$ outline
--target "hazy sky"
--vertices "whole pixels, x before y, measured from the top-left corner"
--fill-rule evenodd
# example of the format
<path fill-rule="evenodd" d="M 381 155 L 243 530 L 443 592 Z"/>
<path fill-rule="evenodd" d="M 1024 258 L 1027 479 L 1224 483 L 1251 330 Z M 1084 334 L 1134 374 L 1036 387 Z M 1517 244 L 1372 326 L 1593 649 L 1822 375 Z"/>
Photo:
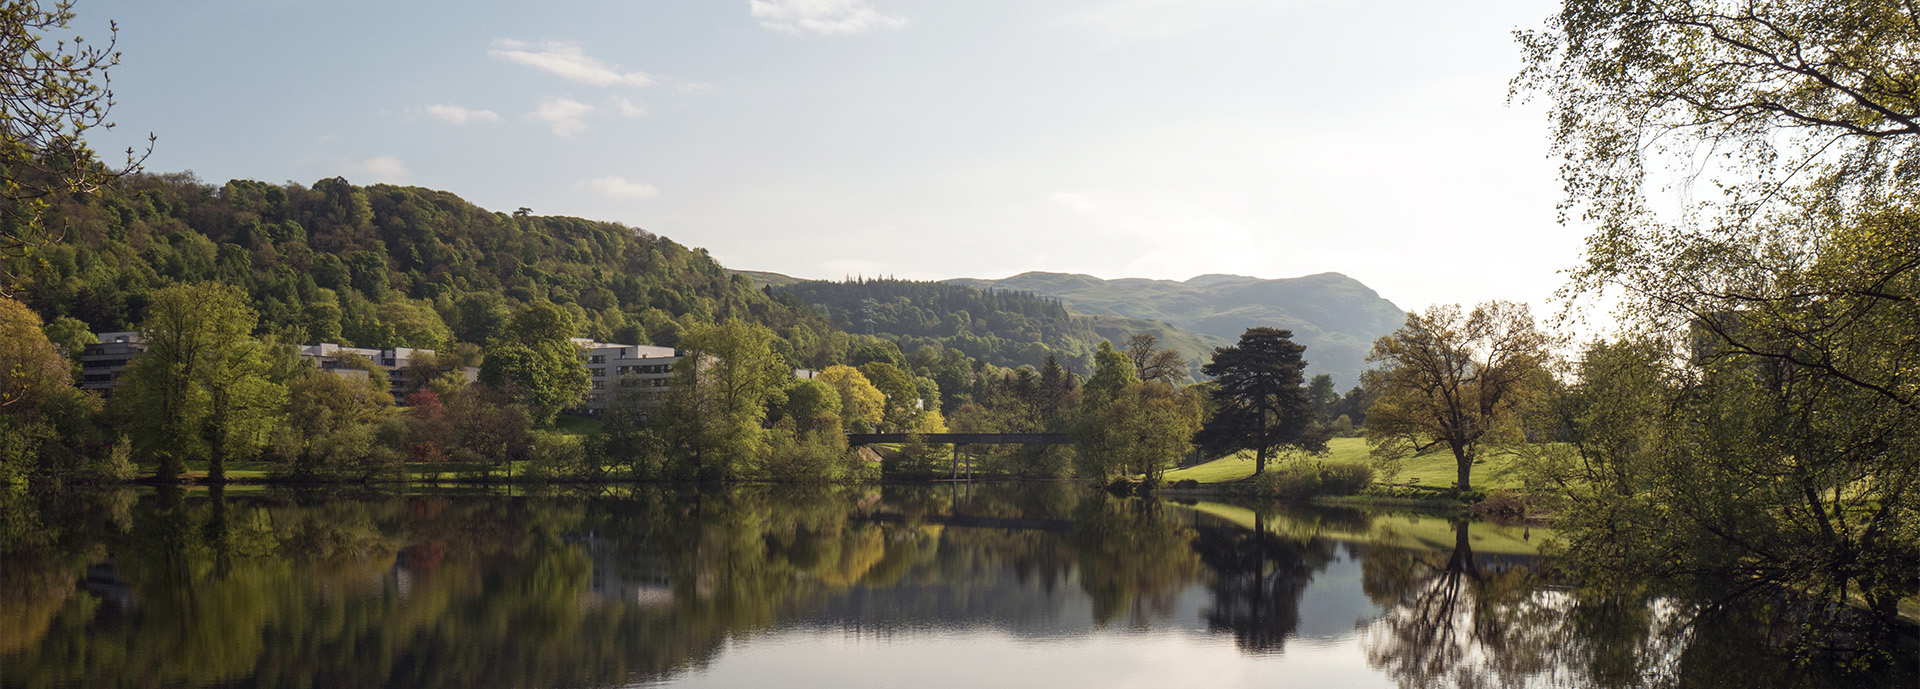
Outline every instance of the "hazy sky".
<path fill-rule="evenodd" d="M 77 28 L 98 40 L 108 19 L 119 21 L 123 65 L 113 72 L 118 130 L 94 140 L 109 149 L 152 131 L 160 137 L 150 171 L 192 170 L 214 185 L 236 177 L 307 184 L 330 176 L 446 189 L 487 208 L 619 220 L 710 251 L 727 266 L 818 278 L 886 274 L 904 278 L 1001 277 L 1030 270 L 1178 279 L 1211 272 L 1282 278 L 1333 270 L 1358 278 L 1404 308 L 1505 297 L 1542 304 L 1579 253 L 1581 232 L 1555 224 L 1558 180 L 1540 105 L 1506 105 L 1506 84 L 1521 65 L 1511 31 L 1539 26 L 1554 2 L 1156 0 L 1014 1 L 829 0 L 461 2 L 125 1 L 80 0 Z"/>

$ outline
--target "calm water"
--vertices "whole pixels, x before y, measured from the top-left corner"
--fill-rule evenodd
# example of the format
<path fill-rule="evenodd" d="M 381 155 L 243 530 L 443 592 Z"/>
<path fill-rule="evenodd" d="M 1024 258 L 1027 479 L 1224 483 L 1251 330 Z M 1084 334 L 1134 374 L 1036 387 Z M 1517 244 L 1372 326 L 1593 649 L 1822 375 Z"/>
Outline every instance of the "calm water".
<path fill-rule="evenodd" d="M 13 502 L 0 519 L 0 682 L 6 686 L 567 687 L 938 687 L 1913 686 L 1912 668 L 1842 676 L 1796 668 L 1782 651 L 1792 630 L 1761 607 L 1707 606 L 1673 598 L 1596 599 L 1558 586 L 1549 563 L 1532 553 L 1543 533 L 1408 515 L 1321 510 L 1259 513 L 1230 505 L 1118 499 L 1067 485 L 709 490 L 617 488 L 618 494 L 351 496 L 288 492 L 162 495 L 124 491 Z"/>

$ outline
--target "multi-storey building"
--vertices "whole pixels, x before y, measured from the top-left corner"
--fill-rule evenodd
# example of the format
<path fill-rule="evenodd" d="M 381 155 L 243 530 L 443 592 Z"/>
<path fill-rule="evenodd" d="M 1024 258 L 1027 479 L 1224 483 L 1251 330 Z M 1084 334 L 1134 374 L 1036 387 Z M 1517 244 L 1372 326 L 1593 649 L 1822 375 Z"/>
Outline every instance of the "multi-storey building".
<path fill-rule="evenodd" d="M 342 367 L 339 354 L 346 353 L 356 355 L 369 361 L 385 371 L 390 392 L 397 400 L 407 387 L 407 369 L 420 355 L 433 356 L 434 350 L 403 347 L 384 349 L 346 347 L 331 343 L 316 344 L 299 348 L 299 355 L 316 363 L 321 369 L 343 375 L 353 376 L 365 372 Z M 465 372 L 470 383 L 477 378 L 477 368 Z"/>
<path fill-rule="evenodd" d="M 433 350 L 410 348 L 377 349 L 346 347 L 331 343 L 321 343 L 298 348 L 298 356 L 313 361 L 320 369 L 351 377 L 364 377 L 366 372 L 358 369 L 341 367 L 340 354 L 348 353 L 362 357 L 384 370 L 389 391 L 397 398 L 402 394 L 406 386 L 407 369 L 420 355 L 433 356 Z M 135 331 L 96 333 L 99 343 L 87 346 L 81 355 L 82 371 L 81 388 L 109 395 L 128 363 L 149 349 L 140 333 Z M 470 382 L 477 378 L 477 369 L 469 367 L 462 371 Z"/>
<path fill-rule="evenodd" d="M 668 386 L 673 365 L 683 357 L 683 353 L 670 347 L 595 342 L 585 338 L 574 338 L 573 342 L 580 348 L 582 360 L 588 370 L 591 388 L 580 410 L 590 416 L 597 416 L 613 403 L 616 394 L 623 392 L 639 394 L 642 400 L 656 400 L 664 394 Z"/>
<path fill-rule="evenodd" d="M 146 351 L 147 347 L 141 334 L 135 331 L 96 333 L 97 344 L 87 345 L 81 354 L 82 375 L 80 385 L 82 389 L 100 392 L 103 396 L 107 396 L 130 361 Z"/>

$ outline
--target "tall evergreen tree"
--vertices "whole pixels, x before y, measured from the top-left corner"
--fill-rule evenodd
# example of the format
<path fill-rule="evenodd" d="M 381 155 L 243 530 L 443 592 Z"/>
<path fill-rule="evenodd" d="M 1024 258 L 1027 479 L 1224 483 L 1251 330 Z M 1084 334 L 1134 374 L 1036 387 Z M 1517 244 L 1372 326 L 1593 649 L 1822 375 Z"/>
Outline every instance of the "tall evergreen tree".
<path fill-rule="evenodd" d="M 1293 342 L 1290 331 L 1268 328 L 1251 328 L 1244 332 L 1235 346 L 1216 348 L 1213 360 L 1202 368 L 1204 373 L 1213 377 L 1218 385 L 1210 388 L 1217 410 L 1193 438 L 1206 454 L 1218 456 L 1249 449 L 1256 451 L 1256 474 L 1264 472 L 1268 457 L 1280 448 L 1293 448 L 1317 453 L 1326 451 L 1326 438 L 1314 420 L 1314 412 L 1304 382 L 1304 347 Z"/>

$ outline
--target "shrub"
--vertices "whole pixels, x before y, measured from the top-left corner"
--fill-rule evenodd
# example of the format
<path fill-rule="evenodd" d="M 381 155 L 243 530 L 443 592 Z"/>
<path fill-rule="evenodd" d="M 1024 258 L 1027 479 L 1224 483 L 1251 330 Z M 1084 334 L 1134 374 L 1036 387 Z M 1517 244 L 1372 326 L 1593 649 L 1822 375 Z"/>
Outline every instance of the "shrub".
<path fill-rule="evenodd" d="M 1301 461 L 1285 463 L 1255 478 L 1254 485 L 1258 492 L 1285 498 L 1298 499 L 1329 495 L 1353 495 L 1368 487 L 1373 482 L 1373 468 L 1365 463 L 1354 462 Z"/>
<path fill-rule="evenodd" d="M 1512 491 L 1499 490 L 1486 494 L 1481 500 L 1470 506 L 1469 511 L 1476 516 L 1493 521 L 1511 522 L 1525 520 L 1528 510 L 1527 501 L 1523 495 Z"/>

